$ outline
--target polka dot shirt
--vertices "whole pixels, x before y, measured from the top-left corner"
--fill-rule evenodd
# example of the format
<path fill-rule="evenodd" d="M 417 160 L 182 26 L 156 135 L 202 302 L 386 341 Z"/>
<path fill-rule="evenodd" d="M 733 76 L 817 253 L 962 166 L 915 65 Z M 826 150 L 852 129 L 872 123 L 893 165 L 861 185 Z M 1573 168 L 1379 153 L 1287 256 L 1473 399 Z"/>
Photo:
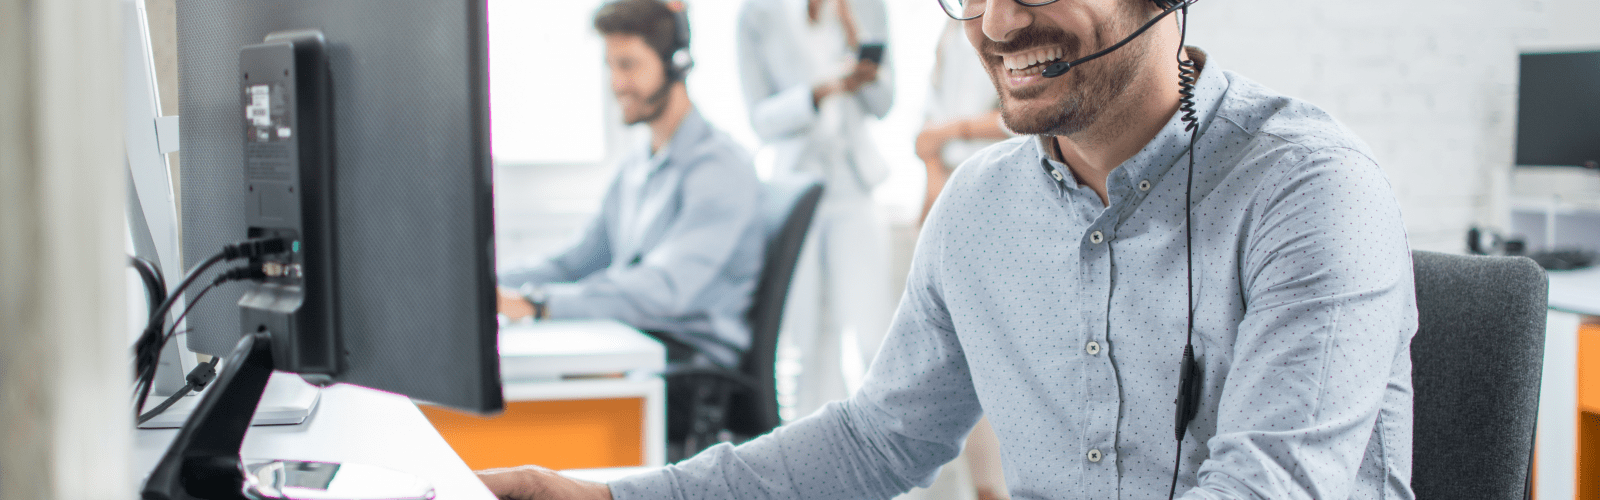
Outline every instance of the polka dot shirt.
<path fill-rule="evenodd" d="M 680 464 L 611 483 L 616 499 L 887 498 L 933 479 L 939 467 L 955 457 L 977 418 L 987 414 L 1000 440 L 1007 484 L 1014 499 L 1165 499 L 1176 464 L 1179 494 L 1185 499 L 1409 499 L 1411 446 L 1410 341 L 1417 323 L 1410 260 L 1400 212 L 1388 182 L 1363 142 L 1321 110 L 1210 64 L 1200 75 L 1196 98 L 1200 128 L 1192 187 L 1187 185 L 1189 136 L 1177 116 L 1107 179 L 1108 204 L 1073 178 L 1067 166 L 1051 158 L 1048 138 L 1020 137 L 990 147 L 958 168 L 920 236 L 908 284 L 886 340 L 858 394 L 738 447 L 721 445 Z M 1179 458 L 1173 420 L 1189 301 L 1194 307 L 1193 343 L 1203 376 L 1198 415 L 1185 430 Z M 1192 224 L 1192 242 L 1185 239 L 1185 218 Z"/>

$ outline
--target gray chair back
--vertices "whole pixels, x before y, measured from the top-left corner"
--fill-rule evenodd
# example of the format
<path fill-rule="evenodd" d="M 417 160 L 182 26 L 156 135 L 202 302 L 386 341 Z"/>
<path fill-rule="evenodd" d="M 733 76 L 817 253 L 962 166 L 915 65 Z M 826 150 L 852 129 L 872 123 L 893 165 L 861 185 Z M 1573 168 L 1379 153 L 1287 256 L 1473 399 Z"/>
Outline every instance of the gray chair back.
<path fill-rule="evenodd" d="M 745 436 L 764 434 L 781 423 L 778 411 L 775 378 L 775 369 L 778 332 L 789 287 L 803 243 L 823 191 L 823 185 L 816 177 L 790 174 L 767 182 L 761 217 L 767 228 L 767 245 L 765 260 L 749 312 L 749 323 L 751 327 L 751 345 L 741 362 L 740 371 L 753 385 L 753 390 L 735 392 L 729 405 L 726 423 L 727 429 Z"/>
<path fill-rule="evenodd" d="M 1512 500 L 1528 498 L 1544 348 L 1548 286 L 1545 271 L 1526 257 L 1464 256 L 1418 251 L 1412 253 L 1420 326 L 1411 346 L 1414 410 L 1413 469 L 1411 484 L 1419 500 L 1466 498 Z"/>

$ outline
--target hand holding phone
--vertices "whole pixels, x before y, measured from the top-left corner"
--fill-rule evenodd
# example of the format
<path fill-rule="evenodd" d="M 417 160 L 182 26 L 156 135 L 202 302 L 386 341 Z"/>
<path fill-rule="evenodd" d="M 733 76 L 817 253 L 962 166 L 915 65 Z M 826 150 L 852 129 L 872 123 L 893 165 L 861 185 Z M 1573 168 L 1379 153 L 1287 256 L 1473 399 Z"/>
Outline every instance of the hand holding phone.
<path fill-rule="evenodd" d="M 853 71 L 841 80 L 840 85 L 844 91 L 853 92 L 862 86 L 876 81 L 878 69 L 884 54 L 884 43 L 865 43 L 860 45 L 856 64 Z"/>
<path fill-rule="evenodd" d="M 862 43 L 859 47 L 857 61 L 869 61 L 875 64 L 881 64 L 885 48 L 884 43 Z"/>

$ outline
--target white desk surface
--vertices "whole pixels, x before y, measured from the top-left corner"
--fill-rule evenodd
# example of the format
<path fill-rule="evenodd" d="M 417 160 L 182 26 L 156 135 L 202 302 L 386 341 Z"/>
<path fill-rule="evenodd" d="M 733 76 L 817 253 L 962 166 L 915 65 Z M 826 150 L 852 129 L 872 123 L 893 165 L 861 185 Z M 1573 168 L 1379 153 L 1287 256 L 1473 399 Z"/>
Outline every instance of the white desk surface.
<path fill-rule="evenodd" d="M 538 322 L 524 321 L 511 323 L 501 327 L 499 340 L 502 379 L 507 384 L 524 381 L 554 381 L 566 376 L 635 372 L 658 373 L 665 369 L 665 349 L 658 341 L 625 324 L 608 320 L 556 320 Z"/>
<path fill-rule="evenodd" d="M 354 386 L 338 385 L 322 389 L 321 401 L 306 423 L 298 425 L 251 427 L 244 441 L 242 453 L 245 459 L 268 458 L 361 463 L 381 466 L 417 475 L 432 483 L 440 500 L 494 500 L 493 496 L 442 438 L 411 401 L 402 396 Z M 133 454 L 136 475 L 146 477 L 177 434 L 177 429 L 141 429 L 136 431 Z"/>
<path fill-rule="evenodd" d="M 1600 316 L 1600 265 L 1585 269 L 1568 271 L 1549 271 L 1549 308 L 1581 314 Z"/>

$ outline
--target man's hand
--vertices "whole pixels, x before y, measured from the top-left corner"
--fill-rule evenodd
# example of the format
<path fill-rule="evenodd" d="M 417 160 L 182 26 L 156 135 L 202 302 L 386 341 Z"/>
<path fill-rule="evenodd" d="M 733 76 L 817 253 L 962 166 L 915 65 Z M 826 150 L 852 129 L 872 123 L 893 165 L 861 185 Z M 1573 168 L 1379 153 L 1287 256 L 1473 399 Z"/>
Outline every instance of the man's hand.
<path fill-rule="evenodd" d="M 504 500 L 611 500 L 612 496 L 608 486 L 604 484 L 578 480 L 563 476 L 549 469 L 533 465 L 528 465 L 520 467 L 484 470 L 475 472 L 479 478 L 497 498 Z"/>
<path fill-rule="evenodd" d="M 533 305 L 526 300 L 521 294 L 514 290 L 503 287 L 497 287 L 497 309 L 499 313 L 514 321 L 530 316 L 534 313 Z"/>
<path fill-rule="evenodd" d="M 841 89 L 846 92 L 853 92 L 857 90 L 861 87 L 876 81 L 878 77 L 879 64 L 868 60 L 861 60 L 856 63 L 852 71 L 841 79 L 840 84 Z"/>

